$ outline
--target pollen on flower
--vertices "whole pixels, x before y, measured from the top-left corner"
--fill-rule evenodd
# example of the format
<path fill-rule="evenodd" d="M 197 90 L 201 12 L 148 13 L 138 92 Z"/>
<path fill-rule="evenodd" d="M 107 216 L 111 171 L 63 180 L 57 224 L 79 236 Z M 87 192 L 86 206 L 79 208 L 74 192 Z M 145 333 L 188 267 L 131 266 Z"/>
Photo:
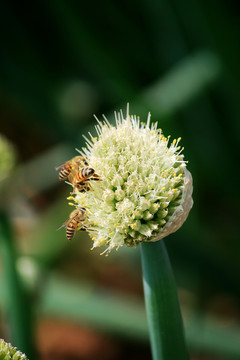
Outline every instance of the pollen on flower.
<path fill-rule="evenodd" d="M 72 206 L 76 206 L 76 204 L 69 202 L 68 205 Z"/>
<path fill-rule="evenodd" d="M 183 148 L 177 145 L 182 138 L 175 139 L 169 144 L 170 136 L 166 137 L 162 134 L 162 130 L 157 128 L 157 123 L 150 124 L 150 113 L 148 117 L 146 123 L 140 122 L 140 118 L 129 114 L 129 108 L 124 118 L 122 111 L 115 113 L 116 126 L 112 126 L 105 117 L 102 122 L 97 119 L 96 131 L 98 136 L 94 137 L 89 133 L 90 138 L 85 138 L 87 146 L 78 152 L 86 159 L 87 166 L 95 171 L 101 181 L 94 181 L 90 177 L 85 188 L 76 186 L 68 200 L 73 200 L 79 208 L 85 207 L 87 216 L 84 223 L 93 241 L 93 248 L 104 245 L 108 248 L 102 253 L 107 253 L 124 245 L 129 246 L 135 246 L 144 241 L 156 241 L 177 230 L 185 220 L 192 206 L 192 176 L 186 168 L 186 162 L 182 153 Z"/>
<path fill-rule="evenodd" d="M 68 198 L 67 196 L 67 200 L 74 200 L 75 202 L 75 198 L 73 196 L 69 196 Z"/>

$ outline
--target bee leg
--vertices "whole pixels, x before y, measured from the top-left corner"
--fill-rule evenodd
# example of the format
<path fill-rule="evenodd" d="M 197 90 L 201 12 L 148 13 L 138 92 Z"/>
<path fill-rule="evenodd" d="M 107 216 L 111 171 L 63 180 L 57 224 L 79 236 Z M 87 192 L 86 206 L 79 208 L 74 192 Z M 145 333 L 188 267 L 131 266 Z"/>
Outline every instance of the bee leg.
<path fill-rule="evenodd" d="M 87 227 L 83 225 L 79 230 L 82 231 L 95 231 L 95 230 Z"/>
<path fill-rule="evenodd" d="M 96 181 L 102 181 L 102 180 L 99 175 L 95 173 L 96 174 L 92 174 L 94 175 L 89 179 Z"/>
<path fill-rule="evenodd" d="M 89 186 L 88 188 L 84 188 L 80 190 L 78 191 L 82 193 L 89 191 L 90 190 L 91 190 Z"/>
<path fill-rule="evenodd" d="M 84 182 L 95 180 L 93 181 L 102 181 L 102 180 L 99 175 L 95 174 L 92 175 L 92 176 L 87 179 L 84 180 Z"/>

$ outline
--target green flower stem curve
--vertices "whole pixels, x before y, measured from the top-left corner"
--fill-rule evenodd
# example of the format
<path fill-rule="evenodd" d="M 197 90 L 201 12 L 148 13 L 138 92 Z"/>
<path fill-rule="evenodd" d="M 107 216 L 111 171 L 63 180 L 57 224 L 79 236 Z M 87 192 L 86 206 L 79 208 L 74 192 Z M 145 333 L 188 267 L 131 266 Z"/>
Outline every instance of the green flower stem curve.
<path fill-rule="evenodd" d="M 176 286 L 172 270 L 167 251 L 164 244 L 163 240 L 155 242 L 145 242 L 140 245 L 141 249 L 141 253 L 143 276 L 143 280 L 145 300 L 150 336 L 151 345 L 153 360 L 169 360 L 171 359 L 186 360 L 190 359 L 188 353 L 185 343 L 182 319 L 179 304 Z"/>

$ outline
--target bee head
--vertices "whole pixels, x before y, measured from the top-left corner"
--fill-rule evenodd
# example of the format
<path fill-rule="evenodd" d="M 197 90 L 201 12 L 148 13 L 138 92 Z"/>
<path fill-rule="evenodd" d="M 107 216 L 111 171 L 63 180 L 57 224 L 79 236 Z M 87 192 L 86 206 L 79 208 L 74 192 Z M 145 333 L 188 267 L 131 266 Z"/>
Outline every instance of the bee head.
<path fill-rule="evenodd" d="M 88 173 L 90 176 L 94 174 L 95 170 L 93 168 L 89 168 L 88 171 Z"/>

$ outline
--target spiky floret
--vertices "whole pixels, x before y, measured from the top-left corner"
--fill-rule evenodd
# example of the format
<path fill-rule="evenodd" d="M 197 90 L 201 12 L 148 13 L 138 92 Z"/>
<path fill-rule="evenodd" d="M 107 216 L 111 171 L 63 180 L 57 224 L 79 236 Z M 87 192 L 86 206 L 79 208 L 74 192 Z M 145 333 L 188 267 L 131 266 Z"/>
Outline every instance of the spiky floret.
<path fill-rule="evenodd" d="M 78 207 L 85 206 L 88 210 L 88 227 L 96 231 L 89 233 L 93 241 L 93 247 L 104 245 L 108 246 L 106 250 L 108 252 L 114 248 L 118 249 L 121 245 L 135 246 L 144 241 L 156 241 L 177 230 L 185 220 L 192 206 L 192 186 L 191 175 L 186 169 L 186 163 L 183 159 L 182 150 L 179 145 L 180 138 L 171 142 L 162 134 L 162 130 L 157 128 L 157 124 L 150 125 L 150 113 L 146 124 L 140 123 L 140 119 L 135 116 L 129 116 L 128 111 L 125 119 L 122 113 L 116 114 L 116 126 L 110 125 L 106 118 L 96 126 L 98 138 L 93 138 L 90 133 L 90 139 L 86 139 L 87 144 L 81 153 L 86 157 L 89 164 L 100 176 L 102 181 L 91 183 L 92 191 L 81 193 L 76 190 L 75 201 Z"/>
<path fill-rule="evenodd" d="M 0 339 L 0 360 L 27 360 L 27 357 L 19 351 L 9 343 L 7 343 L 2 339 Z"/>

